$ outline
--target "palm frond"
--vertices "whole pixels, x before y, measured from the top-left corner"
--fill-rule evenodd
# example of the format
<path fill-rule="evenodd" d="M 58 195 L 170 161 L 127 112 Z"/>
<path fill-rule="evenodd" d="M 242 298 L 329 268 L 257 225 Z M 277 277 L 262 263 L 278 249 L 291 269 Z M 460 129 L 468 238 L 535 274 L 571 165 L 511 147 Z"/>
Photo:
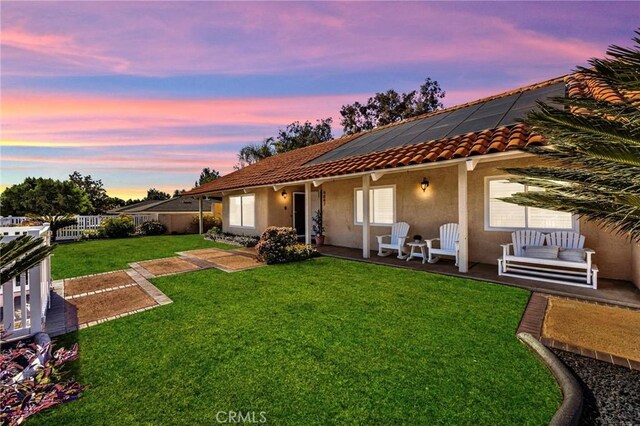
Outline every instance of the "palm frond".
<path fill-rule="evenodd" d="M 3 243 L 0 239 L 0 283 L 4 283 L 14 278 L 35 266 L 48 256 L 56 246 L 54 245 L 46 245 L 43 238 L 24 235 L 16 238 L 7 243 Z"/>

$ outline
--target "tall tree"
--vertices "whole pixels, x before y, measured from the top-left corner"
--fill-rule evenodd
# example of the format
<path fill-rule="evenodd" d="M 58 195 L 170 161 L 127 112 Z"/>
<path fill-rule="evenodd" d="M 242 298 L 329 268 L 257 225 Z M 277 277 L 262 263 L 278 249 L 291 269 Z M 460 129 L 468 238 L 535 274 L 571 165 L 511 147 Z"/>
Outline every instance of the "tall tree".
<path fill-rule="evenodd" d="M 178 197 L 187 191 L 185 190 L 187 189 L 175 189 L 173 194 L 172 196 L 173 198 Z M 198 186 L 197 183 L 196 181 L 196 186 Z"/>
<path fill-rule="evenodd" d="M 168 193 L 155 189 L 157 188 L 151 188 L 147 191 L 147 195 L 145 199 L 146 200 L 166 200 L 172 197 Z"/>
<path fill-rule="evenodd" d="M 74 183 L 70 181 L 61 181 L 48 178 L 39 178 L 27 177 L 22 183 L 14 185 L 6 189 L 0 196 L 2 215 L 24 216 L 28 214 L 42 215 L 77 214 L 90 214 L 93 208 L 88 196 Z"/>
<path fill-rule="evenodd" d="M 250 144 L 242 147 L 238 155 L 238 160 L 240 162 L 233 167 L 237 170 L 249 165 L 253 164 L 270 156 L 275 155 L 274 142 L 273 136 L 268 138 L 265 138 L 261 144 Z"/>
<path fill-rule="evenodd" d="M 298 120 L 286 126 L 284 130 L 280 129 L 274 143 L 274 148 L 277 153 L 281 153 L 312 145 L 333 139 L 331 128 L 332 118 L 318 119 L 315 125 L 308 121 L 301 124 Z"/>
<path fill-rule="evenodd" d="M 94 209 L 89 213 L 96 214 L 106 213 L 105 212 L 112 207 L 108 196 L 101 180 L 94 180 L 91 175 L 84 176 L 76 170 L 73 173 L 69 175 L 69 180 L 76 184 L 82 191 L 86 193 Z"/>
<path fill-rule="evenodd" d="M 194 182 L 196 187 L 219 178 L 220 177 L 220 173 L 214 169 L 211 169 L 208 167 L 204 168 L 203 168 L 198 181 Z M 175 193 L 174 196 L 176 196 Z"/>
<path fill-rule="evenodd" d="M 342 117 L 340 123 L 343 127 L 344 134 L 352 134 L 371 129 L 437 110 L 443 107 L 441 100 L 445 95 L 438 82 L 427 77 L 419 89 L 406 93 L 399 93 L 394 90 L 377 93 L 367 101 L 364 105 L 359 102 L 342 106 L 340 113 Z"/>
<path fill-rule="evenodd" d="M 517 175 L 514 181 L 546 189 L 541 191 L 516 194 L 503 200 L 517 204 L 574 213 L 629 236 L 636 241 L 640 240 L 640 30 L 637 30 L 633 48 L 610 46 L 605 59 L 590 59 L 591 68 L 577 67 L 575 78 L 586 80 L 600 92 L 606 91 L 606 86 L 612 90 L 606 96 L 557 98 L 552 100 L 563 107 L 557 108 L 541 102 L 538 110 L 531 113 L 525 122 L 546 138 L 549 145 L 528 150 L 551 162 L 546 166 L 505 169 L 510 173 Z"/>
<path fill-rule="evenodd" d="M 285 129 L 279 129 L 277 136 L 265 138 L 260 144 L 250 144 L 242 147 L 238 155 L 238 163 L 233 168 L 237 170 L 271 156 L 304 147 L 327 141 L 333 139 L 331 127 L 332 117 L 316 120 L 316 125 L 307 120 L 303 123 L 296 121 L 286 126 Z"/>

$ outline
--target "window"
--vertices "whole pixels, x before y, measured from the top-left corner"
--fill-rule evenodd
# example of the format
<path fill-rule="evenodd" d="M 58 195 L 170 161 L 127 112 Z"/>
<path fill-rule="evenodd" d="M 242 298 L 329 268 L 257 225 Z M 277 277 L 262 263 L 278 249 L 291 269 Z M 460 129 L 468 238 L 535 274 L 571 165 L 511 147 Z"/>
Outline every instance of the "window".
<path fill-rule="evenodd" d="M 255 228 L 255 194 L 245 194 L 247 195 L 233 196 L 229 196 L 229 225 L 235 227 Z"/>
<path fill-rule="evenodd" d="M 369 197 L 369 222 L 373 225 L 389 225 L 395 222 L 395 186 L 380 187 L 370 188 Z M 363 224 L 363 192 L 361 187 L 355 190 L 355 224 Z"/>
<path fill-rule="evenodd" d="M 571 213 L 561 212 L 551 210 L 529 207 L 504 202 L 498 199 L 520 192 L 539 191 L 543 189 L 510 182 L 505 178 L 491 178 L 486 180 L 485 203 L 485 230 L 541 229 L 546 230 L 576 230 L 577 224 Z"/>

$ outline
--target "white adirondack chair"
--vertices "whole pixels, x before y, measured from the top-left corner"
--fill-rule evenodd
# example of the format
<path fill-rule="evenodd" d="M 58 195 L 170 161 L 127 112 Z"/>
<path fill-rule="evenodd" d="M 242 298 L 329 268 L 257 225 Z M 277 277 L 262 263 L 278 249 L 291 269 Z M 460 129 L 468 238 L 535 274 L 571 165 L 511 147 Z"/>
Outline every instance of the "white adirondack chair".
<path fill-rule="evenodd" d="M 403 248 L 405 244 L 405 240 L 408 238 L 409 224 L 404 222 L 393 223 L 390 235 L 383 235 L 377 236 L 378 244 L 379 248 L 378 253 L 379 256 L 387 256 L 392 253 L 393 249 L 398 251 L 397 259 L 402 259 L 406 258 L 403 252 Z M 384 241 L 388 238 L 388 242 Z M 383 249 L 390 249 L 388 251 Z"/>
<path fill-rule="evenodd" d="M 432 256 L 437 255 L 451 256 L 455 257 L 455 265 L 458 266 L 459 254 L 459 227 L 457 223 L 447 223 L 439 227 L 440 238 L 437 238 L 425 240 L 427 244 L 428 252 L 428 263 L 435 263 L 440 259 L 437 257 Z M 437 240 L 439 243 L 439 247 L 435 247 L 434 244 Z"/>

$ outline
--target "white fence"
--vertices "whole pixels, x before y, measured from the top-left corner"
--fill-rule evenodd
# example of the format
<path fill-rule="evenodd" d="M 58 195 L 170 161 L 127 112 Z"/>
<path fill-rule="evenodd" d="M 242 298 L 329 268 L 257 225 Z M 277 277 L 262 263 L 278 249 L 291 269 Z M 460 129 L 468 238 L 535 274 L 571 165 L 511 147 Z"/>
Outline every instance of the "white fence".
<path fill-rule="evenodd" d="M 9 334 L 6 339 L 14 339 L 32 335 L 43 330 L 46 319 L 46 312 L 49 305 L 49 299 L 51 283 L 51 269 L 50 256 L 47 256 L 41 263 L 26 272 L 11 280 L 0 285 L 0 328 Z M 0 228 L 3 237 L 1 241 L 6 242 L 16 238 L 21 235 L 30 235 L 44 238 L 44 244 L 49 245 L 50 241 L 49 224 L 38 227 L 22 227 Z"/>
<path fill-rule="evenodd" d="M 96 230 L 104 220 L 114 217 L 118 215 L 95 215 L 93 216 L 76 216 L 77 224 L 57 230 L 57 240 L 60 241 L 77 239 L 84 231 L 91 230 Z M 29 218 L 25 217 L 15 217 L 10 216 L 6 217 L 0 217 L 0 226 L 13 226 L 18 225 Z M 157 220 L 157 215 L 153 214 L 136 214 L 131 215 L 134 221 L 134 225 L 138 226 L 146 221 L 153 220 Z"/>

